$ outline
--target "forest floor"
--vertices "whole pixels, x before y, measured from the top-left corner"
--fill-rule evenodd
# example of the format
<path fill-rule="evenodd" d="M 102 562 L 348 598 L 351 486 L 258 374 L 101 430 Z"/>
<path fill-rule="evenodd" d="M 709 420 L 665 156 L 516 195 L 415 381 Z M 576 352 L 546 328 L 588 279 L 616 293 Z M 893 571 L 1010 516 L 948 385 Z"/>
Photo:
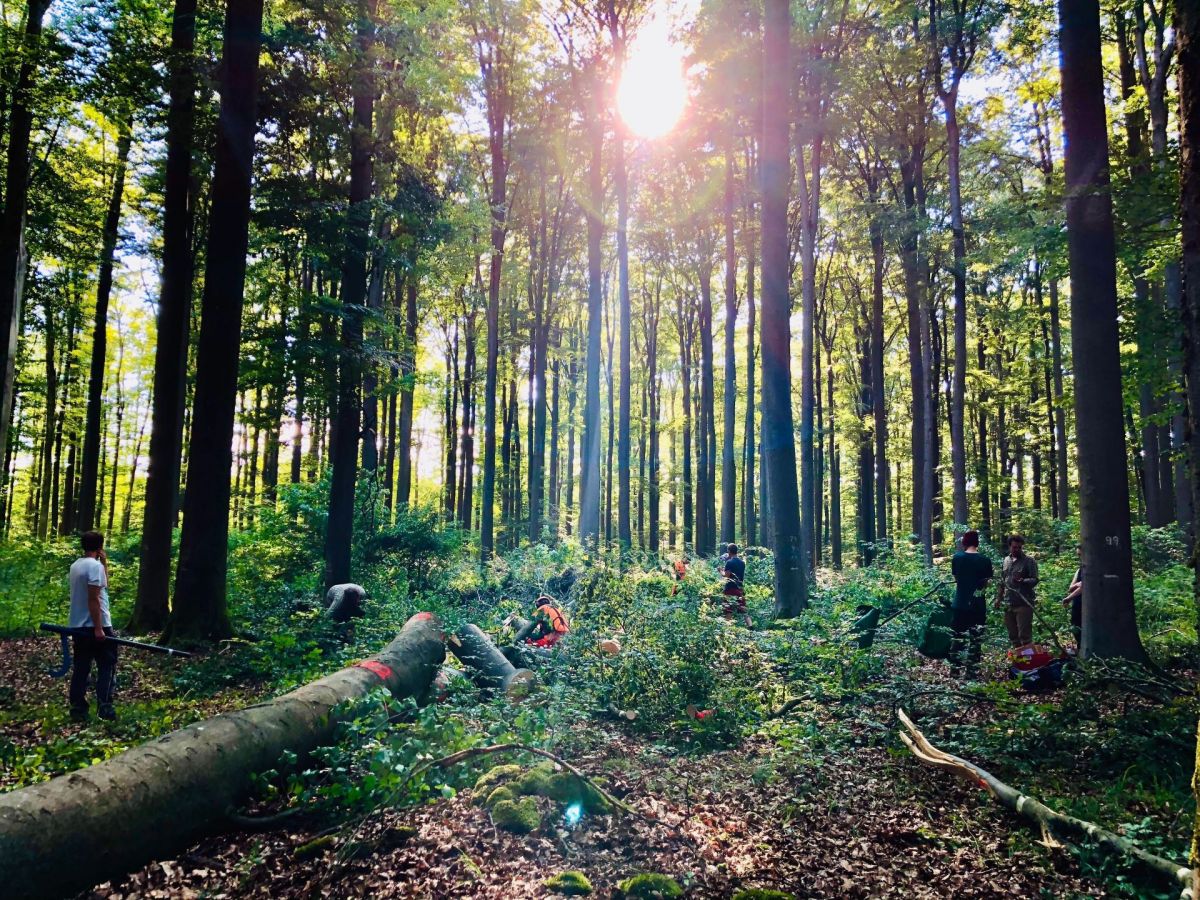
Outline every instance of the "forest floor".
<path fill-rule="evenodd" d="M 84 896 L 92 898 L 179 897 L 546 897 L 545 878 L 563 870 L 585 871 L 600 897 L 612 896 L 618 882 L 642 871 L 671 874 L 695 897 L 724 897 L 750 887 L 773 888 L 806 897 L 967 897 L 1104 896 L 1104 882 L 1083 876 L 1071 850 L 1044 846 L 1030 830 L 978 791 L 880 743 L 877 727 L 846 733 L 842 749 L 821 758 L 791 753 L 767 737 L 754 737 L 735 749 L 681 756 L 673 747 L 594 722 L 582 722 L 571 737 L 573 765 L 606 779 L 609 789 L 644 816 L 596 815 L 569 826 L 561 817 L 528 837 L 500 831 L 468 792 L 425 806 L 371 811 L 336 830 L 300 822 L 266 833 L 231 833 L 206 839 L 174 859 L 158 861 L 117 883 L 101 885 Z M 0 736 L 37 758 L 38 748 L 59 742 L 103 758 L 152 735 L 139 730 L 151 710 L 170 703 L 164 660 L 126 657 L 122 664 L 121 721 L 77 726 L 65 720 L 65 682 L 44 675 L 57 656 L 57 643 L 37 638 L 0 641 L 0 660 L 12 677 L 0 723 Z M 241 686 L 192 705 L 182 703 L 171 727 L 248 702 L 253 693 Z M 908 673 L 930 690 L 953 690 L 943 663 L 929 662 Z M 871 708 L 865 720 L 891 721 L 890 707 Z M 967 711 L 968 719 L 995 714 L 985 702 Z M 0 778 L 30 777 L 28 771 L 8 768 Z M 828 728 L 845 726 L 831 714 Z"/>
<path fill-rule="evenodd" d="M 463 565 L 420 594 L 395 588 L 394 570 L 382 569 L 367 589 L 381 600 L 350 638 L 330 628 L 308 599 L 313 587 L 289 587 L 264 568 L 256 604 L 241 611 L 245 635 L 186 662 L 122 651 L 116 723 L 68 721 L 65 682 L 45 674 L 60 661 L 58 641 L 47 636 L 0 638 L 0 792 L 81 768 L 199 719 L 280 693 L 375 651 L 415 609 L 435 609 L 452 628 L 467 620 L 494 628 L 507 612 L 523 608 L 569 565 L 578 573 L 568 593 L 574 628 L 543 673 L 545 688 L 519 704 L 481 701 L 471 685 L 459 682 L 446 702 L 421 710 L 373 701 L 376 719 L 362 713 L 337 744 L 294 767 L 265 775 L 263 794 L 247 807 L 255 814 L 303 808 L 271 830 L 230 831 L 80 895 L 86 898 L 549 897 L 545 879 L 565 871 L 582 871 L 602 898 L 619 897 L 619 882 L 643 872 L 673 876 L 689 896 L 719 898 L 757 887 L 804 897 L 1169 897 L 1174 892 L 1097 850 L 1052 842 L 971 785 L 918 763 L 898 741 L 896 709 L 908 711 L 935 745 L 969 759 L 1050 806 L 1123 833 L 1153 853 L 1184 862 L 1195 808 L 1190 789 L 1199 703 L 1189 573 L 1180 563 L 1143 579 L 1141 619 L 1158 637 L 1155 654 L 1180 689 L 1155 694 L 1118 673 L 1077 679 L 1051 694 L 1026 694 L 1007 678 L 1001 635 L 992 628 L 979 681 L 956 679 L 944 661 L 921 658 L 914 646 L 930 606 L 918 603 L 939 577 L 905 558 L 855 574 L 824 576 L 812 612 L 792 622 L 772 625 L 768 564 L 755 562 L 747 587 L 755 630 L 722 621 L 711 597 L 716 578 L 700 565 L 678 586 L 654 564 L 636 571 L 581 567 L 571 552 L 534 549 L 481 580 L 477 568 Z M 476 777 L 498 763 L 532 763 L 528 755 L 487 757 L 409 784 L 415 765 L 459 750 L 509 740 L 544 748 L 571 762 L 637 811 L 637 816 L 594 812 L 569 821 L 562 805 L 538 796 L 542 824 L 524 837 L 499 829 L 473 789 Z M 870 650 L 846 644 L 845 629 L 864 600 L 907 612 L 885 627 Z M 623 652 L 611 659 L 595 652 L 598 638 L 621 633 Z M 612 706 L 641 711 L 635 723 L 615 721 L 598 712 Z M 1071 562 L 1066 552 L 1060 565 L 1046 565 L 1047 579 L 1066 580 Z M 701 722 L 684 711 L 692 702 L 716 712 Z M 1048 603 L 1044 612 L 1060 630 L 1065 613 Z"/>

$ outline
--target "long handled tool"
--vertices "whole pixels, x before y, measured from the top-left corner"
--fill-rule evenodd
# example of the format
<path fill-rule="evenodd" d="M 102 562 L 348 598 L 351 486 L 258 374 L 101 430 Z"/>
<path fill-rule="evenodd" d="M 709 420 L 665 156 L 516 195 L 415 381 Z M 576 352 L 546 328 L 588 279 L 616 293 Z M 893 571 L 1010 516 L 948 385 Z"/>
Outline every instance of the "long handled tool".
<path fill-rule="evenodd" d="M 59 668 L 47 670 L 51 676 L 57 678 L 65 676 L 73 666 L 69 638 L 78 635 L 87 635 L 92 633 L 91 627 L 73 628 L 43 622 L 40 626 L 41 631 L 58 634 L 60 636 L 62 653 L 62 663 Z M 104 639 L 118 645 L 163 654 L 168 656 L 191 657 L 191 653 L 183 650 L 110 636 Z"/>

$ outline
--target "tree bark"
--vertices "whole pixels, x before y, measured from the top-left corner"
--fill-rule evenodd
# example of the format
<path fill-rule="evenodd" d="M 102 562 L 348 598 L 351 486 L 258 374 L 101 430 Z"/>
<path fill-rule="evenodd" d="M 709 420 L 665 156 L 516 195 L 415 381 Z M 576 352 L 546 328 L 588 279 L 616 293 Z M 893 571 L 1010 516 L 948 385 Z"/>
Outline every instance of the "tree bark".
<path fill-rule="evenodd" d="M 237 805 L 250 794 L 257 774 L 278 764 L 283 752 L 306 754 L 333 741 L 339 725 L 348 718 L 348 702 L 384 686 L 399 698 L 421 696 L 446 656 L 439 624 L 428 612 L 411 617 L 394 641 L 371 659 L 339 671 L 268 702 L 201 721 L 82 770 L 0 796 L 0 873 L 9 896 L 15 899 L 72 895 L 104 880 L 117 877 L 155 859 L 170 858 L 200 838 L 221 828 Z"/>
<path fill-rule="evenodd" d="M 1180 206 L 1182 241 L 1181 267 L 1183 290 L 1182 314 L 1184 338 L 1184 366 L 1188 413 L 1186 438 L 1189 446 L 1190 484 L 1193 494 L 1193 509 L 1200 509 L 1200 6 L 1193 2 L 1180 2 L 1177 7 L 1176 27 L 1179 71 L 1180 132 Z M 1195 580 L 1195 601 L 1200 620 L 1200 573 Z"/>
<path fill-rule="evenodd" d="M 630 472 L 631 466 L 631 338 L 632 320 L 629 286 L 628 246 L 627 232 L 629 195 L 623 128 L 618 124 L 614 147 L 614 182 L 618 208 L 617 227 L 618 280 L 620 319 L 620 380 L 617 467 L 618 471 L 618 539 L 622 551 L 628 551 L 632 545 Z M 615 50 L 616 62 L 620 63 L 624 58 L 623 41 Z"/>
<path fill-rule="evenodd" d="M 397 478 L 397 505 L 409 505 L 411 498 L 413 475 L 412 438 L 413 427 L 418 323 L 418 289 L 415 281 L 411 277 L 405 285 L 405 310 L 401 367 L 402 380 L 399 397 L 399 419 L 398 428 L 399 462 Z"/>
<path fill-rule="evenodd" d="M 163 236 L 163 265 L 155 350 L 148 474 L 145 492 L 137 597 L 129 628 L 138 634 L 161 630 L 168 617 L 172 535 L 179 488 L 188 341 L 191 312 L 194 259 L 191 251 L 192 231 L 189 203 L 195 107 L 194 45 L 196 30 L 196 0 L 176 0 L 173 16 L 169 90 Z"/>
<path fill-rule="evenodd" d="M 890 468 L 887 457 L 887 407 L 885 391 L 884 356 L 884 248 L 882 213 L 878 208 L 878 194 L 873 199 L 869 234 L 872 251 L 872 285 L 870 339 L 872 408 L 874 421 L 875 511 L 876 517 L 875 540 L 882 542 L 888 539 L 888 497 Z"/>
<path fill-rule="evenodd" d="M 733 131 L 731 124 L 725 153 L 724 218 L 725 244 L 725 347 L 722 449 L 721 531 L 720 541 L 726 543 L 735 541 L 737 503 L 736 493 L 737 483 L 735 455 L 735 436 L 737 395 L 736 378 L 737 258 L 734 229 L 734 194 Z"/>
<path fill-rule="evenodd" d="M 590 202 L 586 211 L 588 290 L 588 310 L 585 388 L 581 458 L 581 495 L 579 533 L 584 546 L 594 550 L 600 539 L 600 468 L 601 434 L 600 411 L 600 366 L 602 319 L 602 297 L 601 282 L 604 186 L 603 149 L 604 130 L 599 120 L 600 110 L 593 110 L 594 120 L 590 126 L 592 147 L 589 174 Z"/>
<path fill-rule="evenodd" d="M 77 513 L 77 530 L 82 532 L 92 529 L 98 519 L 97 494 L 101 448 L 101 424 L 107 345 L 107 316 L 112 287 L 115 250 L 118 236 L 127 164 L 132 142 L 132 118 L 118 123 L 118 139 L 112 187 L 101 237 L 102 246 L 98 279 L 81 470 L 81 484 L 79 506 Z"/>
<path fill-rule="evenodd" d="M 711 263 L 705 260 L 699 279 L 701 304 L 698 320 L 700 344 L 700 409 L 698 438 L 701 443 L 698 514 L 703 519 L 703 529 L 698 531 L 696 552 L 702 556 L 714 555 L 716 546 L 715 483 L 716 462 L 715 433 L 715 398 L 712 312 Z"/>
<path fill-rule="evenodd" d="M 3 210 L 0 214 L 0 447 L 7 447 L 15 396 L 15 371 L 26 260 L 24 229 L 28 203 L 30 163 L 30 140 L 33 122 L 33 100 L 34 78 L 40 57 L 39 52 L 44 18 L 51 0 L 28 0 L 25 27 L 20 49 L 20 65 L 11 101 Z M 7 479 L 7 470 L 1 470 L 0 477 Z"/>
<path fill-rule="evenodd" d="M 350 185 L 340 297 L 342 323 L 338 369 L 336 421 L 330 455 L 332 464 L 324 554 L 324 582 L 326 587 L 351 581 L 351 558 L 361 422 L 363 309 L 366 299 L 374 151 L 373 113 L 375 89 L 371 57 L 377 0 L 357 0 L 356 49 L 353 79 L 353 121 L 351 134 Z"/>
<path fill-rule="evenodd" d="M 173 608 L 166 633 L 170 639 L 224 639 L 232 633 L 226 609 L 226 587 L 230 490 L 229 483 L 246 267 L 263 4 L 263 0 L 230 0 L 227 10 L 221 84 L 221 123 L 216 144 L 202 320 L 197 357 L 196 385 L 183 526 Z"/>
<path fill-rule="evenodd" d="M 761 345 L 763 358 L 763 432 L 764 476 L 768 479 L 776 563 L 774 576 L 776 617 L 793 617 L 808 606 L 807 561 L 801 540 L 790 388 L 790 314 L 787 206 L 789 179 L 789 105 L 791 18 L 787 0 L 765 0 L 763 51 L 763 127 L 761 165 L 763 195 L 761 232 L 763 281 Z"/>
<path fill-rule="evenodd" d="M 1073 305 L 1072 338 L 1076 383 L 1076 421 L 1084 593 L 1082 657 L 1122 657 L 1141 662 L 1147 659 L 1138 634 L 1134 607 L 1128 483 L 1126 469 L 1116 283 L 1116 253 L 1109 179 L 1099 0 L 1059 0 L 1060 40 L 1064 127 L 1066 140 L 1066 207 Z"/>

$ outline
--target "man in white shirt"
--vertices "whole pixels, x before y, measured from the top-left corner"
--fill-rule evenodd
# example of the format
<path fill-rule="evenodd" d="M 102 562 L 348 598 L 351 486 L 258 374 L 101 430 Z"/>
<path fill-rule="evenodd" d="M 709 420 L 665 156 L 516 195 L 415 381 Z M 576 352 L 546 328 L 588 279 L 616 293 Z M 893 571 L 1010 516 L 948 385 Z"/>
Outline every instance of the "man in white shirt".
<path fill-rule="evenodd" d="M 83 556 L 72 564 L 69 576 L 71 604 L 68 626 L 73 629 L 74 666 L 69 691 L 72 720 L 85 721 L 89 712 L 86 692 L 89 674 L 94 659 L 98 667 L 96 690 L 99 716 L 104 719 L 116 719 L 112 701 L 118 645 L 106 638 L 114 636 L 109 608 L 107 562 L 103 547 L 103 535 L 93 530 L 82 534 Z"/>

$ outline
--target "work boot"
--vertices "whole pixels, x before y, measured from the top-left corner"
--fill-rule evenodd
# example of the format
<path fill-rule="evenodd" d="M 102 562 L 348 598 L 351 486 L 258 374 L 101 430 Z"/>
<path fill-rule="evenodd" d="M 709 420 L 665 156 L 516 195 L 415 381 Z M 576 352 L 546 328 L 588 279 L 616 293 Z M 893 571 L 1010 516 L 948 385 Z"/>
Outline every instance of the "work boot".
<path fill-rule="evenodd" d="M 110 721 L 115 721 L 116 717 L 114 706 L 111 704 L 104 704 L 99 706 L 98 713 L 99 718 Z"/>
<path fill-rule="evenodd" d="M 87 706 L 77 707 L 79 706 L 71 706 L 69 713 L 70 722 L 81 723 L 87 721 L 89 712 Z"/>

